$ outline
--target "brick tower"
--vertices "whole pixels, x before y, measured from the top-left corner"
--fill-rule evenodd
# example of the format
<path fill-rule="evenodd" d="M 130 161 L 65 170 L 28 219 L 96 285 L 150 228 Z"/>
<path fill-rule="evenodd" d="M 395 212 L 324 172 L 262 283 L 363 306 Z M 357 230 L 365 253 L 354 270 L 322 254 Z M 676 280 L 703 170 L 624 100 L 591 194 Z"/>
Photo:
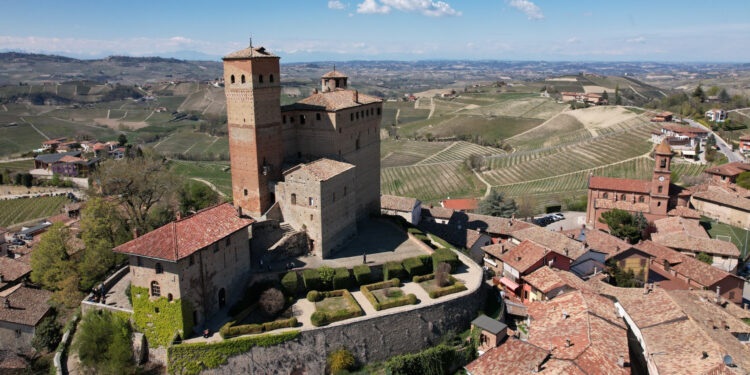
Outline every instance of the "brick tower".
<path fill-rule="evenodd" d="M 654 215 L 666 215 L 668 209 L 670 181 L 671 175 L 670 164 L 672 155 L 672 151 L 665 140 L 655 148 L 655 165 L 652 178 L 650 197 L 650 213 Z"/>
<path fill-rule="evenodd" d="M 267 51 L 262 47 L 251 46 L 223 57 L 225 90 L 226 97 L 233 196 L 235 207 L 241 207 L 244 213 L 256 217 L 261 216 L 274 203 L 274 197 L 268 184 L 280 180 L 283 157 L 282 131 L 280 106 L 279 57 Z"/>

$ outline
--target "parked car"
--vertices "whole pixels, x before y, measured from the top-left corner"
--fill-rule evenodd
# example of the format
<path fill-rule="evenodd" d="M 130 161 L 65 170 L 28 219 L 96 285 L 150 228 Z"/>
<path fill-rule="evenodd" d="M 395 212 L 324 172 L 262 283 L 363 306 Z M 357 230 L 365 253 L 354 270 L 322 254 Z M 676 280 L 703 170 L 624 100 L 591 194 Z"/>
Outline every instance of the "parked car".
<path fill-rule="evenodd" d="M 555 213 L 550 215 L 555 218 L 556 221 L 564 220 L 565 218 L 563 214 L 561 213 Z"/>

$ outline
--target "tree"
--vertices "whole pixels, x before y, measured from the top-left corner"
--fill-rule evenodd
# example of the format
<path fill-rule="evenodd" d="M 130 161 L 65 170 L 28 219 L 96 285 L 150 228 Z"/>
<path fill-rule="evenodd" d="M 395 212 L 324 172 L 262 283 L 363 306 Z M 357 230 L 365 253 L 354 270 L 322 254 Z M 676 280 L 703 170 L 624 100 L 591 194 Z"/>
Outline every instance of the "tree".
<path fill-rule="evenodd" d="M 271 288 L 264 291 L 261 295 L 259 300 L 259 304 L 262 310 L 267 316 L 271 317 L 275 317 L 278 313 L 282 311 L 285 305 L 285 299 L 282 292 L 276 288 Z"/>
<path fill-rule="evenodd" d="M 712 265 L 713 261 L 713 259 L 709 254 L 702 252 L 700 252 L 696 254 L 696 259 L 710 265 Z"/>
<path fill-rule="evenodd" d="M 75 266 L 69 255 L 71 248 L 70 243 L 71 235 L 67 227 L 63 223 L 59 222 L 54 224 L 42 235 L 39 243 L 31 256 L 31 280 L 47 289 L 54 291 L 60 290 L 62 286 L 62 282 L 69 274 L 75 274 Z"/>
<path fill-rule="evenodd" d="M 350 351 L 344 348 L 341 348 L 328 355 L 327 361 L 331 374 L 335 374 L 339 371 L 346 370 L 344 371 L 352 370 L 355 365 L 355 359 Z"/>
<path fill-rule="evenodd" d="M 54 316 L 49 316 L 44 318 L 35 329 L 34 336 L 31 342 L 32 347 L 39 352 L 48 351 L 50 352 L 56 349 L 62 337 L 62 327 L 56 320 Z"/>
<path fill-rule="evenodd" d="M 695 160 L 699 160 L 699 155 L 701 151 L 700 144 L 700 142 L 696 142 L 696 145 L 694 150 L 695 154 Z"/>
<path fill-rule="evenodd" d="M 616 84 L 615 93 L 615 105 L 622 105 L 622 100 L 619 87 L 619 84 Z"/>
<path fill-rule="evenodd" d="M 91 372 L 99 374 L 132 374 L 136 371 L 132 360 L 133 354 L 131 344 L 131 327 L 127 320 L 106 310 L 90 310 L 83 317 L 79 325 L 72 348 L 78 353 L 81 364 Z"/>
<path fill-rule="evenodd" d="M 128 218 L 132 226 L 138 229 L 140 233 L 148 233 L 148 214 L 157 204 L 163 201 L 168 201 L 175 185 L 175 177 L 170 174 L 166 162 L 160 159 L 145 157 L 120 160 L 109 160 L 102 163 L 95 174 L 94 180 L 100 191 L 94 190 L 93 193 L 99 193 L 115 197 L 125 207 Z"/>
<path fill-rule="evenodd" d="M 521 218 L 528 218 L 533 216 L 536 210 L 537 204 L 536 199 L 532 196 L 522 196 L 518 198 L 517 213 Z"/>
<path fill-rule="evenodd" d="M 484 164 L 484 158 L 480 155 L 476 154 L 472 154 L 467 158 L 466 162 L 467 166 L 472 170 L 480 171 Z"/>
<path fill-rule="evenodd" d="M 165 204 L 159 204 L 151 210 L 148 214 L 147 221 L 147 225 L 148 231 L 158 228 L 166 224 L 175 220 L 176 218 L 175 214 L 171 207 L 170 207 Z"/>
<path fill-rule="evenodd" d="M 713 96 L 718 95 L 719 91 L 720 90 L 718 86 L 712 86 L 704 93 L 709 96 Z"/>
<path fill-rule="evenodd" d="M 503 193 L 493 188 L 491 190 L 489 195 L 479 202 L 478 209 L 481 214 L 499 217 L 510 217 L 517 212 L 518 208 L 516 202 L 512 199 L 506 199 Z"/>
<path fill-rule="evenodd" d="M 449 283 L 451 267 L 448 263 L 444 262 L 439 263 L 434 276 L 435 281 L 439 287 L 443 287 L 448 285 Z"/>
<path fill-rule="evenodd" d="M 607 91 L 605 89 L 602 94 L 602 98 L 603 100 L 608 102 L 609 100 L 609 96 Z"/>
<path fill-rule="evenodd" d="M 330 290 L 333 286 L 333 279 L 336 271 L 332 268 L 327 266 L 323 266 L 318 269 L 318 273 L 320 278 L 321 288 L 325 290 Z"/>
<path fill-rule="evenodd" d="M 33 176 L 29 173 L 23 173 L 22 176 L 21 181 L 22 179 L 22 185 L 23 185 L 28 188 L 29 188 L 32 186 L 33 180 Z"/>
<path fill-rule="evenodd" d="M 692 95 L 693 98 L 697 99 L 701 102 L 704 102 L 706 98 L 706 95 L 700 84 L 699 84 L 693 92 Z"/>
<path fill-rule="evenodd" d="M 720 102 L 725 103 L 729 102 L 731 99 L 726 90 L 725 89 L 721 89 L 718 94 L 718 98 Z"/>
<path fill-rule="evenodd" d="M 81 212 L 80 226 L 82 231 L 81 236 L 85 247 L 80 257 L 79 270 L 81 277 L 80 283 L 83 290 L 88 290 L 101 280 L 108 270 L 124 260 L 124 256 L 111 252 L 113 248 L 131 239 L 124 217 L 120 213 L 116 205 L 110 200 L 106 200 L 99 197 L 93 197 L 87 203 Z"/>
<path fill-rule="evenodd" d="M 219 197 L 217 193 L 206 184 L 194 181 L 189 181 L 182 186 L 178 193 L 179 208 L 182 213 L 186 214 L 190 211 L 197 211 L 213 205 L 219 202 Z"/>
<path fill-rule="evenodd" d="M 738 177 L 737 176 L 736 184 L 746 189 L 750 189 L 750 172 L 744 172 L 740 173 Z"/>
<path fill-rule="evenodd" d="M 118 145 L 121 147 L 125 146 L 128 142 L 127 138 L 125 134 L 120 134 L 118 137 Z"/>
<path fill-rule="evenodd" d="M 619 238 L 630 241 L 630 243 L 634 243 L 641 239 L 643 231 L 646 229 L 647 221 L 644 226 L 645 217 L 641 218 L 642 214 L 637 218 L 626 211 L 618 209 L 613 209 L 613 210 L 603 213 L 599 221 L 607 225 L 611 234 Z"/>
<path fill-rule="evenodd" d="M 63 305 L 69 309 L 72 309 L 80 305 L 80 300 L 85 296 L 81 293 L 80 282 L 80 278 L 76 273 L 72 272 L 60 281 L 58 290 L 52 294 L 51 301 L 53 304 L 58 306 Z"/>

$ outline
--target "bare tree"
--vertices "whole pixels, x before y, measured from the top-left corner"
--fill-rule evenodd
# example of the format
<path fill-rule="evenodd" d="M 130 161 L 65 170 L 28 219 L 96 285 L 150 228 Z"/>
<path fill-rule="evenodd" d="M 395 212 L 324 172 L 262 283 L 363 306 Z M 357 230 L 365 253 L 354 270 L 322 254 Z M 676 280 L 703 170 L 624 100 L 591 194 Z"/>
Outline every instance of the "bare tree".
<path fill-rule="evenodd" d="M 435 272 L 435 280 L 438 286 L 441 287 L 447 286 L 449 283 L 451 267 L 448 263 L 444 262 L 440 262 Z"/>
<path fill-rule="evenodd" d="M 522 196 L 517 199 L 518 208 L 517 209 L 517 213 L 520 218 L 528 218 L 533 216 L 535 212 L 537 204 L 536 199 L 532 196 Z"/>
<path fill-rule="evenodd" d="M 276 316 L 285 306 L 285 301 L 284 297 L 282 293 L 279 289 L 271 288 L 264 291 L 261 295 L 259 300 L 259 304 L 262 310 L 267 316 L 272 317 Z"/>

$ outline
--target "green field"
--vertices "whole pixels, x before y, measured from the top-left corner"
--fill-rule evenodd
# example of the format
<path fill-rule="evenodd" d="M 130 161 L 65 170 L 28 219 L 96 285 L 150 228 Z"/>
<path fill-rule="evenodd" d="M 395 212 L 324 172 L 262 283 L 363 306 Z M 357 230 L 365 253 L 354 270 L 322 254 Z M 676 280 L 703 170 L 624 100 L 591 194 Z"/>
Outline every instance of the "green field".
<path fill-rule="evenodd" d="M 54 197 L 48 197 L 26 198 L 10 200 L 0 200 L 0 212 L 3 212 L 0 216 L 0 226 L 5 227 L 27 222 L 33 220 L 41 219 L 61 213 L 62 207 L 71 201 L 65 197 L 59 196 Z"/>
<path fill-rule="evenodd" d="M 34 165 L 34 160 L 20 160 L 22 161 L 4 162 L 0 162 L 0 171 L 4 171 L 7 170 L 13 172 L 26 172 L 29 170 L 33 169 Z"/>
<path fill-rule="evenodd" d="M 449 162 L 445 163 L 381 168 L 381 193 L 412 197 L 416 197 L 426 203 L 433 203 L 441 199 L 464 197 L 475 197 L 483 194 L 486 187 L 473 173 L 466 168 L 463 162 Z"/>
<path fill-rule="evenodd" d="M 731 242 L 735 244 L 741 253 L 741 259 L 745 259 L 750 253 L 747 246 L 750 235 L 750 231 L 745 230 L 745 229 L 722 223 L 703 216 L 700 221 L 701 224 L 707 231 L 712 238 L 717 238 L 724 240 L 729 238 Z"/>
<path fill-rule="evenodd" d="M 172 173 L 185 178 L 199 178 L 207 180 L 216 186 L 218 190 L 222 192 L 226 197 L 231 199 L 232 195 L 232 191 L 231 174 L 229 170 L 229 163 L 213 162 L 198 162 L 175 160 L 170 161 Z"/>

